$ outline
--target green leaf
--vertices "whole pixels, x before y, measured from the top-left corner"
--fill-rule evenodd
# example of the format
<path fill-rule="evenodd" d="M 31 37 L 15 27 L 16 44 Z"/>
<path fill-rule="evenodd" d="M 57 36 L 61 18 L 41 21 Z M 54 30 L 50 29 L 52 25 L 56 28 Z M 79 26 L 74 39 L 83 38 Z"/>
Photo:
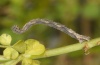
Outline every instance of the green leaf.
<path fill-rule="evenodd" d="M 40 62 L 37 60 L 33 60 L 29 58 L 24 58 L 22 61 L 22 65 L 40 65 Z"/>
<path fill-rule="evenodd" d="M 33 62 L 33 65 L 40 65 L 40 62 L 37 60 L 33 60 L 32 64 Z"/>
<path fill-rule="evenodd" d="M 22 65 L 34 65 L 32 63 L 32 59 L 26 58 L 25 57 L 22 61 Z"/>
<path fill-rule="evenodd" d="M 39 42 L 39 41 L 33 39 L 29 39 L 24 42 L 27 44 L 26 48 L 27 46 L 25 53 L 25 54 L 30 55 L 42 55 L 40 54 L 44 53 L 45 49 L 44 45 Z"/>
<path fill-rule="evenodd" d="M 19 53 L 14 49 L 10 47 L 7 47 L 3 52 L 4 57 L 8 59 L 16 59 L 19 55 Z"/>
<path fill-rule="evenodd" d="M 14 49 L 21 53 L 24 53 L 26 49 L 26 43 L 25 45 L 24 41 L 20 40 L 12 46 Z"/>
<path fill-rule="evenodd" d="M 11 44 L 11 40 L 12 40 L 11 36 L 7 34 L 2 34 L 0 37 L 0 43 L 3 45 L 10 45 Z"/>

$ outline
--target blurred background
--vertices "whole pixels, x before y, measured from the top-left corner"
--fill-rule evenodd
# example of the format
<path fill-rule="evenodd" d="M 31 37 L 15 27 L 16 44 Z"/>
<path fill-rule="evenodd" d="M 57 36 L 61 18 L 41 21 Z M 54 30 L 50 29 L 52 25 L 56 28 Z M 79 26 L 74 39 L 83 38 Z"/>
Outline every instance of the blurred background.
<path fill-rule="evenodd" d="M 28 31 L 22 34 L 16 34 L 12 32 L 11 27 L 16 24 L 21 27 L 23 27 L 23 25 L 32 19 L 42 18 L 43 19 L 49 19 L 59 23 L 63 24 L 68 27 L 74 30 L 78 33 L 84 35 L 92 37 L 90 38 L 92 39 L 100 37 L 100 0 L 0 0 L 0 34 L 5 33 L 10 34 L 12 37 L 13 38 L 12 43 L 13 44 L 19 40 L 23 39 L 24 40 L 31 38 L 35 39 L 39 41 L 45 45 L 47 49 L 51 49 L 60 47 L 73 44 L 78 42 L 78 41 L 74 39 L 62 32 L 55 29 L 42 24 L 35 25 L 31 27 Z M 100 46 L 98 46 L 91 49 L 90 50 L 91 53 L 89 55 L 85 55 L 83 50 L 77 51 L 71 53 L 48 58 L 40 59 L 41 63 L 41 65 L 74 65 L 100 65 Z"/>

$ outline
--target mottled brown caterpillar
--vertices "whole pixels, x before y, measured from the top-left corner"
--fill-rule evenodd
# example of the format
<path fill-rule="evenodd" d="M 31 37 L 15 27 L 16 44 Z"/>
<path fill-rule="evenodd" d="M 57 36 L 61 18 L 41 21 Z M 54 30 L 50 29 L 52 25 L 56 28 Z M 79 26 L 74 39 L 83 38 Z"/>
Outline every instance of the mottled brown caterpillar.
<path fill-rule="evenodd" d="M 16 25 L 15 24 L 12 28 L 12 31 L 19 34 L 23 33 L 29 29 L 32 25 L 39 24 L 44 24 L 48 26 L 52 27 L 65 33 L 71 36 L 71 37 L 76 39 L 81 43 L 84 41 L 89 41 L 90 37 L 84 36 L 77 33 L 71 29 L 70 29 L 63 25 L 59 23 L 54 22 L 50 20 L 38 19 L 34 19 L 30 21 L 24 25 L 22 29 L 21 29 Z"/>

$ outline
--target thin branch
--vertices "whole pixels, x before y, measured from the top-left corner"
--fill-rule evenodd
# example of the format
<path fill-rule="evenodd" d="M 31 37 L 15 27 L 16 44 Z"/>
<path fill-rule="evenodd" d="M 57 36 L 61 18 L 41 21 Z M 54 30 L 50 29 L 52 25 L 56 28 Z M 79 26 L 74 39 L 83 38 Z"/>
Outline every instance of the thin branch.
<path fill-rule="evenodd" d="M 0 44 L 0 48 L 5 48 L 9 46 L 1 45 Z"/>
<path fill-rule="evenodd" d="M 83 49 L 86 43 L 88 44 L 89 49 L 100 44 L 100 38 L 95 38 L 97 39 L 90 40 L 89 42 L 85 42 L 82 44 L 78 43 L 70 45 L 63 47 L 49 50 L 46 51 L 43 56 L 37 57 L 33 58 L 35 57 L 32 58 L 35 59 L 48 57 L 55 56 L 63 54 L 72 52 Z"/>

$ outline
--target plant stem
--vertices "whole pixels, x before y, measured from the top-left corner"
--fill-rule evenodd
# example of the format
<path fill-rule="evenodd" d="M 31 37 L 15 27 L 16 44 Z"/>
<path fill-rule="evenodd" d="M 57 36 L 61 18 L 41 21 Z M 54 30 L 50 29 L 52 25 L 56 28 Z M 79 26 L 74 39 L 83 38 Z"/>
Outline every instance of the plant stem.
<path fill-rule="evenodd" d="M 0 48 L 5 48 L 9 46 L 1 45 L 0 44 Z"/>
<path fill-rule="evenodd" d="M 5 63 L 2 65 L 15 65 L 20 61 L 23 59 L 21 54 L 16 60 L 12 60 Z"/>
<path fill-rule="evenodd" d="M 87 42 L 84 42 L 81 45 L 80 43 L 76 43 L 76 44 L 69 45 L 64 47 L 61 47 L 61 48 L 51 49 L 51 50 L 48 50 L 44 53 L 44 55 L 36 57 L 35 58 L 33 57 L 33 59 L 38 59 L 39 58 L 51 57 L 51 56 L 61 55 L 62 54 L 73 52 L 75 51 L 83 49 L 86 44 L 86 43 L 88 44 L 89 49 L 95 46 L 97 46 L 98 44 L 100 44 L 100 38 L 96 38 L 96 39 L 91 40 Z M 32 57 L 31 58 L 32 58 Z"/>

